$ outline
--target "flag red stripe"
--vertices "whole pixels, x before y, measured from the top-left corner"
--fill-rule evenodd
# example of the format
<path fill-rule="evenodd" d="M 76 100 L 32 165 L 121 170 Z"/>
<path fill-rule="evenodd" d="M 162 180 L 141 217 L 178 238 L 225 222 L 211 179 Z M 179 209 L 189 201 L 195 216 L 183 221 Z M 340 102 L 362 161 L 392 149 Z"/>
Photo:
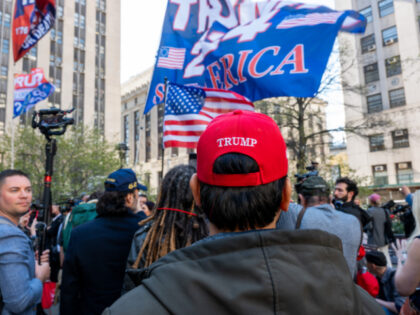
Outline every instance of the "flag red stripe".
<path fill-rule="evenodd" d="M 235 103 L 248 104 L 250 105 L 253 104 L 246 100 L 229 98 L 217 97 L 206 97 L 205 100 L 206 104 L 208 102 L 218 102 L 216 103 L 224 102 Z"/>
<path fill-rule="evenodd" d="M 168 141 L 164 142 L 164 144 L 165 148 L 174 147 L 194 148 L 198 147 L 197 146 L 197 142 L 185 142 L 170 140 L 172 141 Z"/>
<path fill-rule="evenodd" d="M 210 122 L 202 120 L 188 120 L 182 121 L 170 120 L 166 120 L 165 123 L 165 125 L 181 125 L 185 126 L 192 125 L 206 125 Z"/>
<path fill-rule="evenodd" d="M 164 136 L 170 135 L 183 136 L 199 136 L 204 132 L 202 131 L 165 131 L 164 134 Z"/>

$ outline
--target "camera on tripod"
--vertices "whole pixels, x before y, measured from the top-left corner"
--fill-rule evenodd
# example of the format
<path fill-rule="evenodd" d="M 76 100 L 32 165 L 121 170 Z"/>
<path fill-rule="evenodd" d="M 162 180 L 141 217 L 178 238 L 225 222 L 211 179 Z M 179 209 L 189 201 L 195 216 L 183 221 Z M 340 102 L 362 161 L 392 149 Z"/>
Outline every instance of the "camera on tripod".
<path fill-rule="evenodd" d="M 42 134 L 46 137 L 47 141 L 45 145 L 46 160 L 45 165 L 44 186 L 42 207 L 38 212 L 38 222 L 36 226 L 36 231 L 38 239 L 38 252 L 41 253 L 45 250 L 46 246 L 47 227 L 50 223 L 51 219 L 51 207 L 52 203 L 51 196 L 51 186 L 53 171 L 53 162 L 57 149 L 56 140 L 53 136 L 60 136 L 64 134 L 68 126 L 74 124 L 74 119 L 65 116 L 73 112 L 74 108 L 67 111 L 54 107 L 47 109 L 42 109 L 38 111 L 34 111 L 32 118 L 32 126 L 34 129 L 38 128 Z M 39 264 L 41 255 L 38 256 Z"/>

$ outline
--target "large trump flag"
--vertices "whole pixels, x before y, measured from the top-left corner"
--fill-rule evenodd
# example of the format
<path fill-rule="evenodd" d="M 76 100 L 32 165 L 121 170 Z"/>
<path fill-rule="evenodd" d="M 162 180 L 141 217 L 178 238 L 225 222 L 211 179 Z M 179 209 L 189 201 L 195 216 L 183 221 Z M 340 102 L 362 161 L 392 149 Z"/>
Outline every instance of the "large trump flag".
<path fill-rule="evenodd" d="M 16 0 L 13 22 L 12 33 L 13 44 L 14 60 L 16 62 L 26 54 L 52 27 L 54 25 L 56 12 L 55 5 L 55 0 Z"/>
<path fill-rule="evenodd" d="M 172 0 L 168 2 L 161 40 L 145 109 L 145 114 L 155 105 L 162 103 L 164 98 L 164 79 L 186 85 L 196 85 L 208 88 L 231 90 L 245 96 L 252 101 L 268 97 L 283 96 L 312 97 L 317 91 L 336 37 L 340 30 L 350 32 L 363 32 L 366 25 L 366 18 L 354 11 L 335 11 L 324 6 L 295 3 L 287 0 L 253 2 L 249 0 Z"/>

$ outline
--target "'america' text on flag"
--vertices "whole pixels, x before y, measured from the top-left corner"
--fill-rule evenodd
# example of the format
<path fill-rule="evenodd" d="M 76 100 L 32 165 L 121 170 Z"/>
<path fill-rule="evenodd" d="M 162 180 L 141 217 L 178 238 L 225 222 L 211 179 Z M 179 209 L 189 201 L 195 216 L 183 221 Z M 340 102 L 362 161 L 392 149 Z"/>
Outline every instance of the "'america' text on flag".
<path fill-rule="evenodd" d="M 253 101 L 276 96 L 315 97 L 319 91 L 320 83 L 338 32 L 364 33 L 366 25 L 366 18 L 358 12 L 349 10 L 337 11 L 321 5 L 300 3 L 289 0 L 217 0 L 207 1 L 185 0 L 168 0 L 161 40 L 144 112 L 147 113 L 153 106 L 164 102 L 164 80 L 181 84 L 234 91 Z"/>
<path fill-rule="evenodd" d="M 254 106 L 248 99 L 243 96 L 231 91 L 222 90 L 179 85 L 169 82 L 165 108 L 164 129 L 163 144 L 165 148 L 172 147 L 176 147 L 195 148 L 200 136 L 212 119 L 217 116 L 237 109 L 254 111 Z"/>

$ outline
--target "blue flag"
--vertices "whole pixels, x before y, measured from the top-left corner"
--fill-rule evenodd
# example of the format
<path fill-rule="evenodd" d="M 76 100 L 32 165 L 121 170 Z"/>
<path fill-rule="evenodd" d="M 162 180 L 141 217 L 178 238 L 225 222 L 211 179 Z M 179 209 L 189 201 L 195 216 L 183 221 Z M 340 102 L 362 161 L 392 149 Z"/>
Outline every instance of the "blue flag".
<path fill-rule="evenodd" d="M 45 77 L 43 69 L 39 68 L 35 68 L 31 70 L 31 73 L 27 74 L 16 75 L 14 81 L 15 86 L 14 91 L 14 99 L 13 118 L 17 117 L 22 114 L 27 112 L 27 110 L 34 106 L 39 102 L 47 98 L 50 94 L 54 92 L 55 88 L 53 84 L 49 83 Z"/>
<path fill-rule="evenodd" d="M 215 0 L 210 7 L 206 1 L 188 0 L 168 1 L 161 40 L 145 109 L 145 114 L 155 105 L 164 101 L 164 79 L 183 84 L 196 84 L 204 87 L 234 91 L 253 101 L 269 97 L 283 96 L 312 97 L 317 92 L 335 40 L 339 31 L 356 32 L 365 32 L 366 18 L 354 11 L 335 11 L 323 6 L 279 1 L 251 2 L 250 0 L 236 1 L 234 6 L 229 0 Z"/>

